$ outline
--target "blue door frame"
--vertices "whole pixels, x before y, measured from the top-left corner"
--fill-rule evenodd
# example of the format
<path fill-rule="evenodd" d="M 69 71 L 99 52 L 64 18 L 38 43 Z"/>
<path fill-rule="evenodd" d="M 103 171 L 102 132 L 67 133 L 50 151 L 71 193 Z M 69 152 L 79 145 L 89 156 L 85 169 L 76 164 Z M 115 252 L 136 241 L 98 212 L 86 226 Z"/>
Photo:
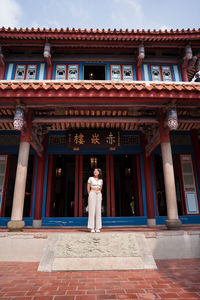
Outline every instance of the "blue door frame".
<path fill-rule="evenodd" d="M 75 227 L 87 226 L 87 218 L 83 217 L 63 218 L 58 217 L 54 218 L 45 217 L 46 203 L 47 191 L 48 171 L 49 155 L 51 154 L 74 155 L 78 154 L 89 155 L 103 155 L 110 154 L 114 155 L 127 154 L 139 154 L 140 159 L 141 171 L 142 198 L 143 204 L 143 216 L 139 217 L 103 217 L 102 220 L 103 226 L 121 226 L 146 225 L 147 223 L 146 193 L 145 189 L 144 170 L 143 165 L 142 150 L 140 145 L 136 146 L 124 146 L 115 150 L 114 152 L 104 148 L 98 149 L 80 149 L 79 151 L 75 151 L 71 148 L 67 148 L 66 146 L 47 146 L 47 154 L 45 164 L 44 188 L 43 193 L 42 221 L 42 226 L 77 226 Z M 65 133 L 61 131 L 59 132 L 52 132 L 51 135 L 62 135 Z M 141 133 L 138 131 L 132 131 L 131 134 L 140 136 Z M 130 132 L 127 133 L 130 135 Z"/>

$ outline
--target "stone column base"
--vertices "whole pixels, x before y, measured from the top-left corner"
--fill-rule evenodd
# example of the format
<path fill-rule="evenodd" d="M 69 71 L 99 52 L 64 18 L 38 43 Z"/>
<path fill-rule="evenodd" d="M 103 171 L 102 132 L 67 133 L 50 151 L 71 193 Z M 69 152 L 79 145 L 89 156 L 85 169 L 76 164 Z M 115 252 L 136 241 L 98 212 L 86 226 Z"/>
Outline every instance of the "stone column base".
<path fill-rule="evenodd" d="M 12 220 L 8 222 L 7 227 L 8 225 L 8 230 L 11 231 L 22 231 L 25 226 L 25 222 L 21 220 Z"/>
<path fill-rule="evenodd" d="M 33 220 L 32 227 L 35 228 L 41 228 L 42 222 L 42 220 Z"/>
<path fill-rule="evenodd" d="M 154 219 L 147 219 L 147 226 L 151 227 L 152 225 L 152 227 L 155 226 L 156 226 L 156 220 Z"/>
<path fill-rule="evenodd" d="M 177 230 L 181 228 L 182 224 L 183 223 L 179 220 L 181 219 L 175 219 L 171 220 L 167 220 L 165 221 L 165 225 L 167 226 L 169 230 Z"/>

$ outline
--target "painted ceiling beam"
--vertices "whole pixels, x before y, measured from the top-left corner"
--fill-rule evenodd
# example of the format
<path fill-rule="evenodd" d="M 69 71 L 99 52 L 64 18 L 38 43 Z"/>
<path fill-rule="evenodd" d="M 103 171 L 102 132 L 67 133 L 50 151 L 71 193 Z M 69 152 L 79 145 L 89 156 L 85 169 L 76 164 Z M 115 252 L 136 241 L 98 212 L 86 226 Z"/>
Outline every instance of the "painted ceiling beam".
<path fill-rule="evenodd" d="M 118 123 L 140 123 L 157 124 L 158 122 L 159 121 L 155 118 L 151 117 L 108 117 L 88 116 L 71 116 L 73 117 L 65 116 L 59 116 L 55 117 L 35 117 L 33 120 L 33 124 L 42 123 L 91 123 Z"/>

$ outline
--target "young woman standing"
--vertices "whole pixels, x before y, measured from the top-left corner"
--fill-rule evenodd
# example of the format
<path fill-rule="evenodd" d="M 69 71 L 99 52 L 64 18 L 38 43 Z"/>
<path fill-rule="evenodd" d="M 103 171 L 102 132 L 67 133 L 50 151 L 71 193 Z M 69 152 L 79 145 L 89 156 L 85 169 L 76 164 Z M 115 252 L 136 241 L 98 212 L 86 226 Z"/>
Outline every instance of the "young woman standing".
<path fill-rule="evenodd" d="M 87 186 L 88 198 L 88 226 L 91 230 L 91 232 L 99 232 L 102 227 L 101 213 L 102 195 L 101 191 L 102 191 L 103 184 L 103 180 L 101 179 L 102 175 L 102 173 L 101 169 L 95 168 L 93 173 L 94 177 L 89 177 Z"/>

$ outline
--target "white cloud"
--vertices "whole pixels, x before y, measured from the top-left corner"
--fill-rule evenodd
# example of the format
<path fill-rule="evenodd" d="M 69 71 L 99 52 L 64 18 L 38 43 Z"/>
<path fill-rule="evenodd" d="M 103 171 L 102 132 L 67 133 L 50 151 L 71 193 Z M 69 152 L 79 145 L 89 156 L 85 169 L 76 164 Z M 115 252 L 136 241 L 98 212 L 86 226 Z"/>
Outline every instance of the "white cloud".
<path fill-rule="evenodd" d="M 36 28 L 47 28 L 45 29 L 53 28 L 57 28 L 57 29 L 61 28 L 60 24 L 56 21 L 52 20 L 48 22 L 48 20 L 46 23 L 42 22 L 43 23 L 36 21 L 38 20 L 33 20 L 33 22 L 29 24 L 31 25 L 28 27 L 33 28 L 31 27 Z"/>
<path fill-rule="evenodd" d="M 0 0 L 0 27 L 20 27 L 20 21 L 22 17 L 22 10 L 19 4 L 14 0 Z"/>
<path fill-rule="evenodd" d="M 80 7 L 79 7 L 75 4 L 77 3 L 71 2 L 69 4 L 69 9 L 70 17 L 75 21 L 78 23 L 80 23 L 80 20 L 82 24 L 83 23 L 89 21 L 90 18 L 89 15 L 88 11 L 84 9 L 84 6 Z"/>
<path fill-rule="evenodd" d="M 31 27 L 38 28 L 36 27 L 44 28 L 42 27 L 49 28 L 59 28 L 64 27 L 62 28 L 71 27 L 69 28 L 76 27 L 74 28 L 82 27 L 82 24 L 86 24 L 89 19 L 89 14 L 85 11 L 84 6 L 84 1 L 80 6 L 75 2 L 74 2 L 63 0 L 48 0 L 48 7 L 47 5 L 47 1 L 41 3 L 40 10 L 40 12 L 34 19 L 31 23 Z"/>
<path fill-rule="evenodd" d="M 128 29 L 136 28 L 140 27 L 143 22 L 144 18 L 144 15 L 142 10 L 141 1 L 139 0 L 113 0 L 114 3 L 115 1 L 115 5 L 113 5 L 113 10 L 110 17 L 110 21 L 113 25 L 113 27 L 120 28 L 130 28 Z"/>
<path fill-rule="evenodd" d="M 141 13 L 141 7 L 140 0 L 115 0 L 113 1 L 122 5 L 126 5 L 126 4 L 130 6 L 135 10 L 138 12 L 136 13 Z"/>

